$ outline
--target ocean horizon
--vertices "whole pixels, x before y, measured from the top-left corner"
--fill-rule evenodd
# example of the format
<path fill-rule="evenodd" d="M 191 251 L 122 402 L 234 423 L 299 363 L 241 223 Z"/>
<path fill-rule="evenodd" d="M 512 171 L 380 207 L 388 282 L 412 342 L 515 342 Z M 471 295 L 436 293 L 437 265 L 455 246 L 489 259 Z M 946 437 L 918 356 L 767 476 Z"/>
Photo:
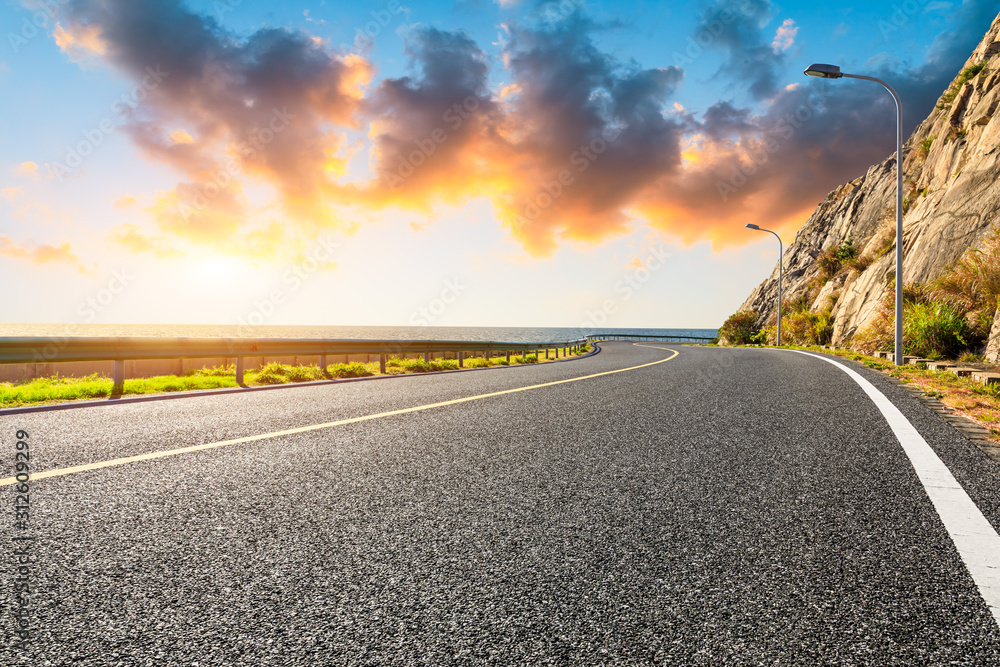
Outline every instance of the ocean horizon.
<path fill-rule="evenodd" d="M 0 323 L 0 337 L 180 337 L 203 338 L 275 338 L 481 341 L 524 342 L 555 342 L 573 340 L 595 333 L 623 335 L 638 334 L 664 336 L 716 337 L 718 330 L 706 328 L 642 328 L 520 327 L 403 326 L 287 325 L 151 324 L 39 323 Z"/>

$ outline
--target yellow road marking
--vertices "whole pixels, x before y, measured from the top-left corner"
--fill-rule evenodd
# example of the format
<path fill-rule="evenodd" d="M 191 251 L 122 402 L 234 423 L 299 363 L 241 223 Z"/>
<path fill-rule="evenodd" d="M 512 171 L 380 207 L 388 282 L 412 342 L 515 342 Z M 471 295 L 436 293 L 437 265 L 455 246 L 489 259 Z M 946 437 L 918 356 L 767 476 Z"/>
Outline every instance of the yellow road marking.
<path fill-rule="evenodd" d="M 30 481 L 138 462 L 272 438 L 324 429 L 397 415 L 410 413 L 508 394 L 547 387 L 634 370 L 659 364 L 673 359 L 678 355 L 679 351 L 656 347 L 659 349 L 673 352 L 672 356 L 657 361 L 626 368 L 609 371 L 573 378 L 444 401 L 319 424 L 233 439 L 125 457 L 77 466 L 53 469 L 31 474 Z M 0 479 L 0 486 L 7 486 L 17 483 L 14 477 Z"/>

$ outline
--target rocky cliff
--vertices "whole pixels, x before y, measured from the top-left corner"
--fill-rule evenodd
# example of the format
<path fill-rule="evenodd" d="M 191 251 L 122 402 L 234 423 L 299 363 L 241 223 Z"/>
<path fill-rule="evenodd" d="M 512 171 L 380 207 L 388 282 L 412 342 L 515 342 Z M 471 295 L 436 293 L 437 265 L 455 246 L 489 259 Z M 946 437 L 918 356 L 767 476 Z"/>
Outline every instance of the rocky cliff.
<path fill-rule="evenodd" d="M 1000 89 L 1000 19 L 999 15 L 950 87 L 942 95 L 931 115 L 918 126 L 904 146 L 904 282 L 924 282 L 935 278 L 987 233 L 1000 211 Z M 783 257 L 785 299 L 807 296 L 814 311 L 832 306 L 834 344 L 848 344 L 855 332 L 871 320 L 882 297 L 890 291 L 895 274 L 895 155 L 871 167 L 864 176 L 845 184 L 830 193 L 796 235 Z M 776 308 L 778 267 L 751 294 L 740 309 L 760 312 L 760 324 L 773 321 Z M 849 238 L 858 252 L 853 268 L 839 271 L 824 284 L 820 259 L 825 251 L 845 243 Z M 1000 322 L 995 322 L 991 339 L 1000 340 Z M 991 346 L 993 356 L 1000 354 L 1000 344 Z"/>

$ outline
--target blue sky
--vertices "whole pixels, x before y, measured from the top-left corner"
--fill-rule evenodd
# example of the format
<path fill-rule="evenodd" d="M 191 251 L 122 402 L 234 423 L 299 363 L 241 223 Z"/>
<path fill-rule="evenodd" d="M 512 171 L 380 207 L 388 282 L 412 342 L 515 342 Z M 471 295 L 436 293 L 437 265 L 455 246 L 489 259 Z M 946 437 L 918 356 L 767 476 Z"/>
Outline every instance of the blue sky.
<path fill-rule="evenodd" d="M 801 69 L 815 61 L 890 79 L 903 97 L 908 130 L 924 118 L 1000 9 L 996 3 L 930 1 L 845 3 L 829 11 L 815 3 L 742 0 L 676 4 L 645 2 L 324 2 L 85 0 L 7 2 L 0 6 L 0 93 L 0 270 L 9 277 L 0 320 L 8 322 L 137 322 L 302 324 L 716 327 L 771 270 L 777 257 L 773 236 L 743 230 L 746 221 L 779 230 L 787 243 L 826 193 L 893 151 L 891 100 L 879 87 L 858 82 L 806 80 Z"/>

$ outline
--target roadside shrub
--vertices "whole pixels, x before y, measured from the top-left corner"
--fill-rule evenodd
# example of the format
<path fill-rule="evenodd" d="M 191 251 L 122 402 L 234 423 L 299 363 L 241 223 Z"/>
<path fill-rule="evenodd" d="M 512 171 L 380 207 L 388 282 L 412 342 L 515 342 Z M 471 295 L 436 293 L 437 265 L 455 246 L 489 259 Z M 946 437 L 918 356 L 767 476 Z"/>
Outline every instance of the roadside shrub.
<path fill-rule="evenodd" d="M 537 363 L 538 359 L 536 355 L 532 354 L 529 355 L 512 357 L 512 362 L 518 364 L 530 364 Z"/>
<path fill-rule="evenodd" d="M 903 331 L 904 347 L 908 353 L 928 358 L 953 358 L 968 346 L 971 339 L 971 333 L 967 320 L 948 303 L 915 303 L 904 305 Z"/>
<path fill-rule="evenodd" d="M 838 246 L 832 246 L 820 253 L 816 260 L 819 271 L 817 279 L 817 286 L 820 287 L 827 282 L 838 273 L 841 267 L 841 261 L 837 255 Z"/>
<path fill-rule="evenodd" d="M 349 378 L 374 376 L 373 372 L 369 370 L 366 364 L 359 362 L 352 362 L 350 363 L 340 363 L 328 366 L 328 373 L 335 378 Z"/>
<path fill-rule="evenodd" d="M 466 359 L 465 362 L 466 367 L 474 368 L 489 367 L 491 364 L 489 360 L 481 357 L 476 357 L 474 358 Z"/>
<path fill-rule="evenodd" d="M 776 330 L 776 324 L 766 326 L 762 327 L 758 333 L 753 336 L 753 344 L 768 345 L 776 345 L 777 341 Z M 777 318 L 774 316 L 768 320 L 776 322 Z"/>
<path fill-rule="evenodd" d="M 235 377 L 235 365 L 230 365 L 228 366 L 222 366 L 204 367 L 201 369 L 190 369 L 183 374 L 187 376 L 206 377 L 222 377 L 231 376 Z"/>
<path fill-rule="evenodd" d="M 744 345 L 753 343 L 755 335 L 758 331 L 756 322 L 759 316 L 758 312 L 753 310 L 736 312 L 728 318 L 719 330 L 719 339 L 723 344 L 732 345 Z"/>
<path fill-rule="evenodd" d="M 390 358 L 387 362 L 386 367 L 387 374 L 415 373 L 432 372 L 446 370 L 454 370 L 458 368 L 458 364 L 457 360 L 436 359 L 426 362 L 421 358 L 413 359 Z"/>
<path fill-rule="evenodd" d="M 978 247 L 969 249 L 943 274 L 931 283 L 930 292 L 937 299 L 949 304 L 964 315 L 969 314 L 976 338 L 984 338 L 989 334 L 1000 297 L 1000 227 L 994 227 Z"/>
<path fill-rule="evenodd" d="M 960 311 L 948 303 L 937 300 L 933 297 L 933 291 L 923 284 L 906 284 L 903 290 L 904 303 L 903 324 L 903 347 L 905 353 L 933 359 L 953 358 L 981 342 L 967 320 Z M 894 289 L 890 289 L 879 305 L 875 315 L 868 325 L 857 332 L 851 341 L 852 349 L 866 353 L 893 348 L 895 339 L 894 310 L 895 298 Z"/>
<path fill-rule="evenodd" d="M 854 245 L 852 237 L 848 236 L 843 242 L 836 246 L 835 255 L 837 260 L 844 264 L 858 256 L 858 250 Z"/>
<path fill-rule="evenodd" d="M 321 369 L 317 365 L 301 366 L 294 366 L 272 362 L 265 365 L 255 372 L 251 371 L 248 374 L 256 384 L 280 384 L 288 382 L 305 382 L 325 379 Z"/>
<path fill-rule="evenodd" d="M 782 342 L 786 344 L 807 345 L 819 345 L 828 344 L 832 338 L 833 322 L 831 315 L 832 309 L 828 308 L 820 311 L 812 311 L 805 297 L 801 296 L 783 304 L 782 312 Z"/>

